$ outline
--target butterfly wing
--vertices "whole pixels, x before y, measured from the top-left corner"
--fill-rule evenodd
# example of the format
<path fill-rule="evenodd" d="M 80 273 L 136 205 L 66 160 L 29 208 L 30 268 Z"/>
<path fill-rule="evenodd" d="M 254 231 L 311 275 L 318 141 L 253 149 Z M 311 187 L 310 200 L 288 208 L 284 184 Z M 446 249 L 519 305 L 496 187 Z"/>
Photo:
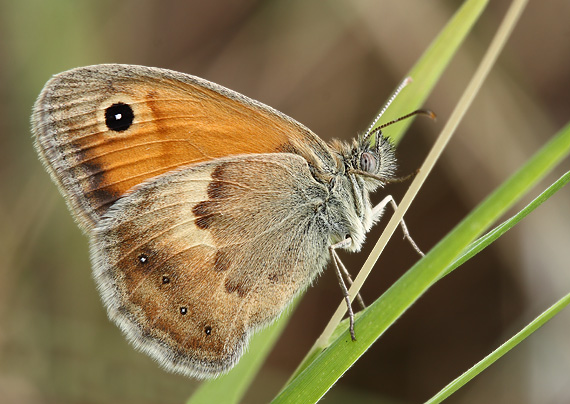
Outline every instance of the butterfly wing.
<path fill-rule="evenodd" d="M 316 166 L 327 160 L 332 164 L 332 159 L 326 145 L 315 135 L 299 123 L 271 108 L 218 85 L 196 77 L 163 69 L 126 65 L 98 65 L 74 69 L 54 76 L 45 86 L 34 107 L 32 122 L 38 152 L 67 201 L 71 210 L 84 230 L 89 230 L 117 199 L 134 187 L 148 179 L 183 166 L 236 154 L 287 152 L 299 154 Z"/>
<path fill-rule="evenodd" d="M 316 213 L 328 194 L 327 188 L 312 177 L 306 160 L 293 154 L 276 153 L 228 158 L 199 164 L 160 176 L 147 182 L 119 200 L 105 215 L 91 237 L 92 260 L 97 282 L 110 316 L 137 347 L 156 359 L 168 369 L 191 376 L 211 377 L 232 367 L 240 357 L 252 332 L 275 319 L 297 293 L 306 287 L 327 262 L 328 235 L 323 217 Z"/>

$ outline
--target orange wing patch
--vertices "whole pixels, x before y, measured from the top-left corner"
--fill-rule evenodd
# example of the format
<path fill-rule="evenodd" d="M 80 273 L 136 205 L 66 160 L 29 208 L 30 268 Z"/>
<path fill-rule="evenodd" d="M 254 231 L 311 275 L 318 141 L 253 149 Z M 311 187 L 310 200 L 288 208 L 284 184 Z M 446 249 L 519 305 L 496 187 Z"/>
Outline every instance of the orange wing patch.
<path fill-rule="evenodd" d="M 46 85 L 34 108 L 33 126 L 38 150 L 81 225 L 89 230 L 115 201 L 134 187 L 148 179 L 183 166 L 235 154 L 266 153 L 284 151 L 298 153 L 311 160 L 321 161 L 314 156 L 314 150 L 327 150 L 326 145 L 305 127 L 272 109 L 229 90 L 198 78 L 166 70 L 122 65 L 101 65 L 71 70 L 56 76 Z"/>

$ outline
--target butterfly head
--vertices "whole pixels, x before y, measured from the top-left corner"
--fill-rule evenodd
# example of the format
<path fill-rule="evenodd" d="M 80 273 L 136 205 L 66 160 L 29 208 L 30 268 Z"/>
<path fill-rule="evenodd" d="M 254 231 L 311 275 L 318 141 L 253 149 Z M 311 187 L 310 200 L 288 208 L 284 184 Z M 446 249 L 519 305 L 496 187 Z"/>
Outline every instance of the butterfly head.
<path fill-rule="evenodd" d="M 397 166 L 394 149 L 394 147 L 388 137 L 383 136 L 381 131 L 379 130 L 368 134 L 361 136 L 350 145 L 344 145 L 341 154 L 344 161 L 345 171 L 349 176 L 353 175 L 361 180 L 368 192 L 373 192 L 378 186 L 382 186 L 393 178 Z"/>

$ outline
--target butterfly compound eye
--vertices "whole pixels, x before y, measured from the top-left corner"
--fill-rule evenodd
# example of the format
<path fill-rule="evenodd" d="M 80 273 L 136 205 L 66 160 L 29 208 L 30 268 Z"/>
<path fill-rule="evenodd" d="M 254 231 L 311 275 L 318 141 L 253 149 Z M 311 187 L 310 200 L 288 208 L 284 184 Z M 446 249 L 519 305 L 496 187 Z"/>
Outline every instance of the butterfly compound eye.
<path fill-rule="evenodd" d="M 377 157 L 372 154 L 373 153 L 367 152 L 363 152 L 360 157 L 360 169 L 366 172 L 373 173 L 376 171 L 378 164 Z"/>
<path fill-rule="evenodd" d="M 121 132 L 127 130 L 131 125 L 133 123 L 134 115 L 132 108 L 128 105 L 123 103 L 116 103 L 108 107 L 105 111 L 105 117 L 106 125 L 109 129 L 114 131 Z"/>

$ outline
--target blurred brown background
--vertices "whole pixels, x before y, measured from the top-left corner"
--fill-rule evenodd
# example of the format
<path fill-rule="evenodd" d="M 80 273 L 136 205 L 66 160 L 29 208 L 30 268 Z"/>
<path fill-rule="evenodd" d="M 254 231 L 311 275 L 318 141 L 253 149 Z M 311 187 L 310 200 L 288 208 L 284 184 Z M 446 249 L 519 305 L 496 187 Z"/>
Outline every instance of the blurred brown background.
<path fill-rule="evenodd" d="M 0 305 L 0 403 L 181 403 L 199 386 L 197 381 L 166 373 L 144 355 L 130 347 L 117 328 L 108 321 L 91 278 L 87 244 L 33 150 L 29 124 L 30 108 L 49 75 L 81 65 L 115 62 L 164 67 L 200 76 L 273 106 L 310 127 L 324 139 L 348 138 L 365 129 L 383 102 L 462 2 L 458 1 L 368 1 L 362 0 L 306 1 L 72 1 L 0 1 Z M 414 403 L 423 401 L 507 339 L 569 290 L 570 190 L 563 190 L 490 248 L 434 287 L 390 329 L 328 394 L 323 402 Z M 417 243 L 427 251 L 469 211 L 555 133 L 570 118 L 570 3 L 566 0 L 531 1 L 494 71 L 405 219 Z M 454 403 L 570 403 L 570 314 L 565 311 L 450 399 Z M 438 113 L 438 122 L 417 119 L 398 148 L 402 176 L 418 168 L 438 132 L 442 128 L 510 2 L 494 0 L 425 105 Z M 317 337 L 342 298 L 333 273 L 327 270 L 304 298 L 244 402 L 261 404 L 274 396 Z M 391 242 L 364 289 L 364 299 L 371 302 L 418 258 L 398 234 Z M 373 231 L 363 253 L 343 256 L 348 268 L 356 272 L 379 232 Z M 570 167 L 567 160 L 527 198 L 525 204 Z M 387 189 L 399 199 L 405 188 L 404 184 Z"/>

